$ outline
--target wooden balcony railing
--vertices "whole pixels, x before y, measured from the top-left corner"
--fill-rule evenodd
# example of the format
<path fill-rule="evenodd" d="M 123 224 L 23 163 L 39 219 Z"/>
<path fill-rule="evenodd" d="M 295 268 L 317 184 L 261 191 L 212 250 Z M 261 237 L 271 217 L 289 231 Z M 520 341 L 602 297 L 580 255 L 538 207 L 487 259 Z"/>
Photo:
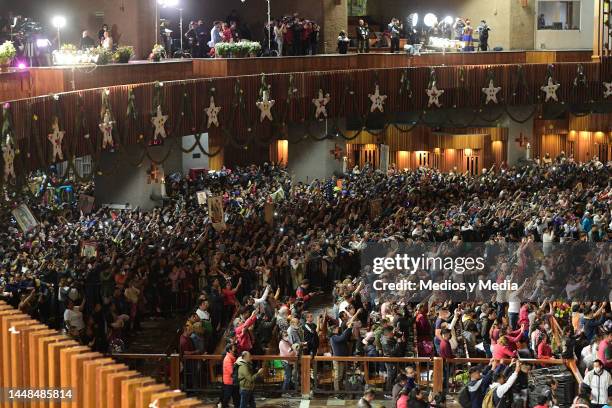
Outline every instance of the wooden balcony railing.
<path fill-rule="evenodd" d="M 200 406 L 197 400 L 186 397 L 186 392 L 193 391 L 203 392 L 217 390 L 222 382 L 222 354 L 180 356 L 176 354 L 117 354 L 110 358 L 80 345 L 76 341 L 45 326 L 0 301 L 0 386 L 5 392 L 0 397 L 0 408 L 22 408 L 24 403 L 7 399 L 6 391 L 10 389 L 57 389 L 70 390 L 72 398 L 61 401 L 50 399 L 37 401 L 34 406 L 48 408 L 95 408 L 99 407 L 118 408 L 146 408 L 157 400 L 159 407 Z M 376 364 L 394 363 L 400 366 L 411 365 L 415 367 L 418 383 L 435 392 L 442 392 L 444 364 L 466 367 L 471 364 L 486 364 L 490 359 L 464 358 L 444 360 L 440 358 L 412 358 L 303 356 L 299 359 L 283 357 L 276 355 L 253 356 L 254 364 L 266 367 L 261 387 L 278 392 L 278 383 L 283 381 L 282 371 L 275 362 L 286 360 L 299 364 L 300 389 L 302 397 L 309 398 L 314 394 L 323 394 L 332 392 L 333 375 L 329 363 L 338 362 L 357 368 L 365 383 L 380 387 L 384 382 L 384 377 L 377 375 Z M 565 365 L 572 372 L 578 385 L 582 380 L 574 360 L 546 359 L 525 359 L 521 361 L 537 366 L 544 365 Z M 154 378 L 131 368 L 146 361 L 161 370 L 161 379 L 167 384 L 158 383 Z M 194 380 L 199 377 L 205 381 L 196 384 Z M 361 388 L 352 393 L 362 392 Z"/>

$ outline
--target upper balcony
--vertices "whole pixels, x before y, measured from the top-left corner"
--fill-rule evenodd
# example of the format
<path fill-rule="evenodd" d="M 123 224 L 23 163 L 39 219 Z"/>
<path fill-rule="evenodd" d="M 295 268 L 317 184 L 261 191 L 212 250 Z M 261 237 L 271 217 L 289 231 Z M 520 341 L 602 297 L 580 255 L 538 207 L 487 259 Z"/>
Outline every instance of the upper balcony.
<path fill-rule="evenodd" d="M 162 62 L 135 61 L 128 64 L 116 64 L 101 66 L 92 65 L 56 67 L 39 67 L 0 73 L 0 101 L 8 101 L 58 93 L 122 85 L 154 82 L 203 78 L 216 78 L 279 73 L 338 71 L 345 70 L 372 70 L 390 68 L 469 65 L 544 64 L 572 62 L 577 63 L 591 62 L 592 51 L 575 50 L 545 51 L 514 51 L 467 53 L 432 53 L 415 56 L 403 54 L 371 54 L 325 55 L 296 57 L 264 58 L 169 59 Z"/>

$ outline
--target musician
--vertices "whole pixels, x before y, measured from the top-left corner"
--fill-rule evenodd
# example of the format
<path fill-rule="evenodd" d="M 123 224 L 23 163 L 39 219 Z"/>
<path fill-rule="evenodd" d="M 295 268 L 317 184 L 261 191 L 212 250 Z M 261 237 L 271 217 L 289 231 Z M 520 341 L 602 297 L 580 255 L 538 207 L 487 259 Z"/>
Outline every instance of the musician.
<path fill-rule="evenodd" d="M 195 21 L 190 21 L 188 31 L 184 35 L 187 41 L 188 46 L 190 50 L 190 53 L 193 58 L 200 58 L 197 36 L 196 30 L 195 29 L 197 25 Z"/>
<path fill-rule="evenodd" d="M 473 40 L 473 36 L 474 30 L 469 19 L 465 19 L 465 26 L 463 29 L 463 36 L 462 40 L 465 42 L 464 51 L 474 51 Z"/>
<path fill-rule="evenodd" d="M 104 33 L 108 31 L 109 31 L 108 25 L 107 24 L 103 24 L 101 29 L 99 30 L 98 35 L 98 39 L 99 45 L 102 45 L 102 43 L 104 40 Z"/>
<path fill-rule="evenodd" d="M 368 26 L 363 19 L 359 19 L 358 24 L 359 24 L 356 29 L 358 42 L 358 53 L 369 53 L 369 41 L 370 31 Z"/>
<path fill-rule="evenodd" d="M 389 30 L 391 39 L 391 53 L 399 52 L 400 37 L 400 33 L 403 28 L 403 26 L 398 19 L 394 17 L 388 25 Z"/>
<path fill-rule="evenodd" d="M 459 41 L 461 41 L 463 37 L 465 25 L 466 25 L 464 19 L 459 17 L 457 17 L 453 26 L 455 34 L 455 39 Z"/>
<path fill-rule="evenodd" d="M 207 29 L 205 27 L 203 20 L 199 19 L 195 28 L 197 40 L 198 55 L 201 57 L 205 57 L 208 52 L 208 45 L 206 40 L 208 33 Z"/>
<path fill-rule="evenodd" d="M 487 51 L 488 49 L 488 41 L 490 28 L 487 24 L 485 20 L 481 20 L 481 22 L 477 30 L 479 34 L 479 49 L 482 51 Z"/>
<path fill-rule="evenodd" d="M 90 37 L 88 31 L 86 30 L 82 32 L 82 37 L 80 43 L 80 49 L 83 50 L 91 49 L 96 47 L 95 41 Z"/>

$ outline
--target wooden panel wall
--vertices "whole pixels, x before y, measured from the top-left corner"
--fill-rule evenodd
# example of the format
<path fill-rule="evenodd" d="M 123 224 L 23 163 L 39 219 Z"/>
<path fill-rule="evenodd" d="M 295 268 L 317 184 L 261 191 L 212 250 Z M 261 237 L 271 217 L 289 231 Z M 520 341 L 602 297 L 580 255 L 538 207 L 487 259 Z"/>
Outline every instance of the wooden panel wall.
<path fill-rule="evenodd" d="M 62 399 L 42 399 L 27 402 L 19 401 L 9 401 L 6 397 L 0 400 L 0 408 L 23 408 L 27 407 L 48 408 L 149 408 L 149 404 L 157 400 L 159 407 L 205 407 L 201 401 L 185 397 L 184 393 L 170 388 L 138 373 L 101 355 L 57 332 L 48 328 L 0 301 L 0 387 L 30 389 L 55 388 L 71 392 L 71 398 Z"/>

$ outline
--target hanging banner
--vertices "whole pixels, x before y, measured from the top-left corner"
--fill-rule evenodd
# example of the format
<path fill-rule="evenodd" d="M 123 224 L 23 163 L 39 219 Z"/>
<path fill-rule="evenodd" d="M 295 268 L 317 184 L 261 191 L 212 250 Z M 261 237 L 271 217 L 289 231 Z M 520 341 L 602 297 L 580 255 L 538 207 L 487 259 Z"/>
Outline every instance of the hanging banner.
<path fill-rule="evenodd" d="M 12 210 L 12 215 L 15 217 L 16 221 L 23 232 L 28 232 L 39 224 L 38 222 L 31 212 L 29 208 L 26 204 L 22 204 Z"/>
<path fill-rule="evenodd" d="M 266 202 L 264 206 L 264 218 L 266 223 L 270 225 L 273 225 L 274 221 L 274 203 L 268 202 Z"/>
<path fill-rule="evenodd" d="M 81 257 L 88 258 L 97 258 L 98 253 L 97 248 L 97 241 L 93 241 L 89 240 L 91 241 L 82 241 L 81 244 Z"/>
<path fill-rule="evenodd" d="M 208 197 L 208 209 L 209 217 L 214 228 L 218 231 L 225 229 L 224 212 L 223 207 L 223 201 L 221 196 L 214 197 Z"/>
<path fill-rule="evenodd" d="M 389 145 L 381 144 L 380 147 L 380 170 L 385 173 L 388 171 L 389 165 Z"/>
<path fill-rule="evenodd" d="M 377 199 L 370 201 L 370 217 L 373 219 L 377 217 L 381 214 L 382 210 L 382 199 Z"/>
<path fill-rule="evenodd" d="M 84 194 L 79 194 L 78 210 L 81 212 L 85 215 L 89 214 L 92 212 L 95 200 L 96 199 L 92 196 Z"/>
<path fill-rule="evenodd" d="M 206 191 L 198 191 L 197 193 L 196 191 L 197 200 L 199 205 L 206 205 L 207 203 L 207 195 Z"/>

